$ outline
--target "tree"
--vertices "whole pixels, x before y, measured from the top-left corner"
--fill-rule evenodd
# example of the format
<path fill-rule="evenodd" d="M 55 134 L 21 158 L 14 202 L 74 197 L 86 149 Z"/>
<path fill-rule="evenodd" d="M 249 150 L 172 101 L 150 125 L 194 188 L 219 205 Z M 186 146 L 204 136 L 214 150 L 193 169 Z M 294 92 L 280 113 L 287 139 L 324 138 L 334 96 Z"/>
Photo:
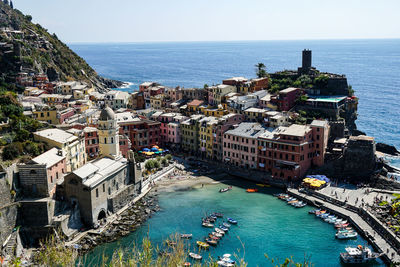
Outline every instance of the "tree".
<path fill-rule="evenodd" d="M 162 165 L 165 166 L 166 166 L 168 162 L 166 158 L 164 156 L 161 161 Z"/>
<path fill-rule="evenodd" d="M 154 161 L 152 160 L 148 160 L 145 164 L 145 168 L 149 171 L 153 169 L 154 167 Z"/>
<path fill-rule="evenodd" d="M 9 1 L 7 0 L 2 1 L 5 3 L 3 4 L 9 5 Z"/>
<path fill-rule="evenodd" d="M 168 161 L 172 160 L 172 158 L 171 154 L 167 154 L 165 157 Z"/>
<path fill-rule="evenodd" d="M 12 0 L 10 0 L 10 6 L 13 10 L 14 8 Z"/>
<path fill-rule="evenodd" d="M 154 161 L 154 167 L 155 169 L 159 169 L 161 166 L 159 161 Z"/>
<path fill-rule="evenodd" d="M 256 69 L 256 74 L 258 78 L 268 77 L 267 76 L 266 66 L 262 63 L 259 63 L 255 65 Z"/>
<path fill-rule="evenodd" d="M 19 143 L 13 143 L 11 144 L 6 146 L 3 151 L 3 155 L 2 155 L 4 160 L 12 160 L 20 156 L 22 152 L 22 145 Z"/>

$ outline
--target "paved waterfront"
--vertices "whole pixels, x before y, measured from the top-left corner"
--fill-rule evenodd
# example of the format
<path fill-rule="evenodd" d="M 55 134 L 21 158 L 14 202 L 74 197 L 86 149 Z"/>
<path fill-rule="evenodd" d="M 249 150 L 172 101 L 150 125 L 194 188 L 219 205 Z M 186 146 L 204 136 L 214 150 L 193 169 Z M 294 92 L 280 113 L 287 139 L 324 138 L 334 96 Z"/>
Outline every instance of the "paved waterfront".
<path fill-rule="evenodd" d="M 315 203 L 317 202 L 321 204 L 328 209 L 340 214 L 353 222 L 358 229 L 362 232 L 364 236 L 369 236 L 370 242 L 374 244 L 380 251 L 384 253 L 387 258 L 395 262 L 400 262 L 400 256 L 396 250 L 392 248 L 388 242 L 359 215 L 356 213 L 347 209 L 332 204 L 319 198 L 301 193 L 296 189 L 289 189 L 288 191 L 293 194 L 301 197 Z M 342 202 L 346 196 L 349 203 L 363 203 L 355 200 L 358 198 L 364 197 L 366 202 L 372 201 L 373 203 L 375 197 L 381 194 L 376 192 L 367 194 L 367 196 L 363 196 L 365 191 L 361 189 L 352 189 L 354 190 L 349 190 L 347 195 L 341 197 Z M 339 192 L 336 190 L 341 190 L 340 193 L 343 194 L 343 188 L 333 187 L 327 187 L 319 192 L 323 193 L 332 198 L 331 194 L 335 195 L 334 191 L 335 192 Z M 338 197 L 341 194 L 337 193 Z M 346 189 L 345 193 L 349 189 Z"/>

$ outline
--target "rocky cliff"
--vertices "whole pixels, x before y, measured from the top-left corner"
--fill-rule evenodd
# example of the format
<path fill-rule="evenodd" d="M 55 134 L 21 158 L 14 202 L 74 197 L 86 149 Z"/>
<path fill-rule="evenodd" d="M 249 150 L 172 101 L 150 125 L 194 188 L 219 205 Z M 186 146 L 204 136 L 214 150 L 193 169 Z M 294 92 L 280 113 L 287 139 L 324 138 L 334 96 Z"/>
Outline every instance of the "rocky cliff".
<path fill-rule="evenodd" d="M 100 90 L 104 90 L 110 88 L 121 87 L 121 82 L 108 79 L 101 77 L 80 57 L 75 53 L 54 34 L 50 34 L 47 30 L 40 25 L 32 23 L 32 17 L 28 15 L 24 15 L 19 11 L 0 1 L 0 76 L 8 82 L 14 82 L 16 74 L 21 71 L 27 72 L 46 73 L 51 81 L 60 80 L 64 81 L 71 80 L 77 80 L 86 81 L 91 83 Z"/>

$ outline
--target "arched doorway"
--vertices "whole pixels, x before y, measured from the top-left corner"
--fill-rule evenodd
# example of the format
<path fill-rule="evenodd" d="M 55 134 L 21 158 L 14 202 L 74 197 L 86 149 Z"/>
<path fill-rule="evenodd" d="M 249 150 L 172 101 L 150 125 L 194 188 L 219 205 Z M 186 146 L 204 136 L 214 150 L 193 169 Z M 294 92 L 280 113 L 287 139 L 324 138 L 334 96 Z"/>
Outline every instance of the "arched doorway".
<path fill-rule="evenodd" d="M 105 218 L 106 218 L 106 212 L 103 210 L 101 210 L 98 215 L 98 216 L 97 220 L 100 221 Z"/>

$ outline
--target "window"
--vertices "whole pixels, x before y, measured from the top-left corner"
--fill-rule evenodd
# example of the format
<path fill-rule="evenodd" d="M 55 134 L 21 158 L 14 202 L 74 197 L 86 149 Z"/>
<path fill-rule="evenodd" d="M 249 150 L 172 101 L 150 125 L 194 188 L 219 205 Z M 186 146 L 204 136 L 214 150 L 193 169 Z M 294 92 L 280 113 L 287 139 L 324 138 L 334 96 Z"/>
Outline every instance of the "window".
<path fill-rule="evenodd" d="M 105 184 L 103 184 L 103 192 L 105 192 Z"/>
<path fill-rule="evenodd" d="M 112 137 L 111 137 L 111 144 L 115 143 L 114 142 L 114 138 Z"/>
<path fill-rule="evenodd" d="M 30 174 L 36 174 L 37 173 L 36 170 L 30 170 Z"/>
<path fill-rule="evenodd" d="M 107 138 L 104 138 L 104 144 L 107 144 Z"/>
<path fill-rule="evenodd" d="M 98 187 L 96 190 L 96 197 L 99 197 Z"/>

